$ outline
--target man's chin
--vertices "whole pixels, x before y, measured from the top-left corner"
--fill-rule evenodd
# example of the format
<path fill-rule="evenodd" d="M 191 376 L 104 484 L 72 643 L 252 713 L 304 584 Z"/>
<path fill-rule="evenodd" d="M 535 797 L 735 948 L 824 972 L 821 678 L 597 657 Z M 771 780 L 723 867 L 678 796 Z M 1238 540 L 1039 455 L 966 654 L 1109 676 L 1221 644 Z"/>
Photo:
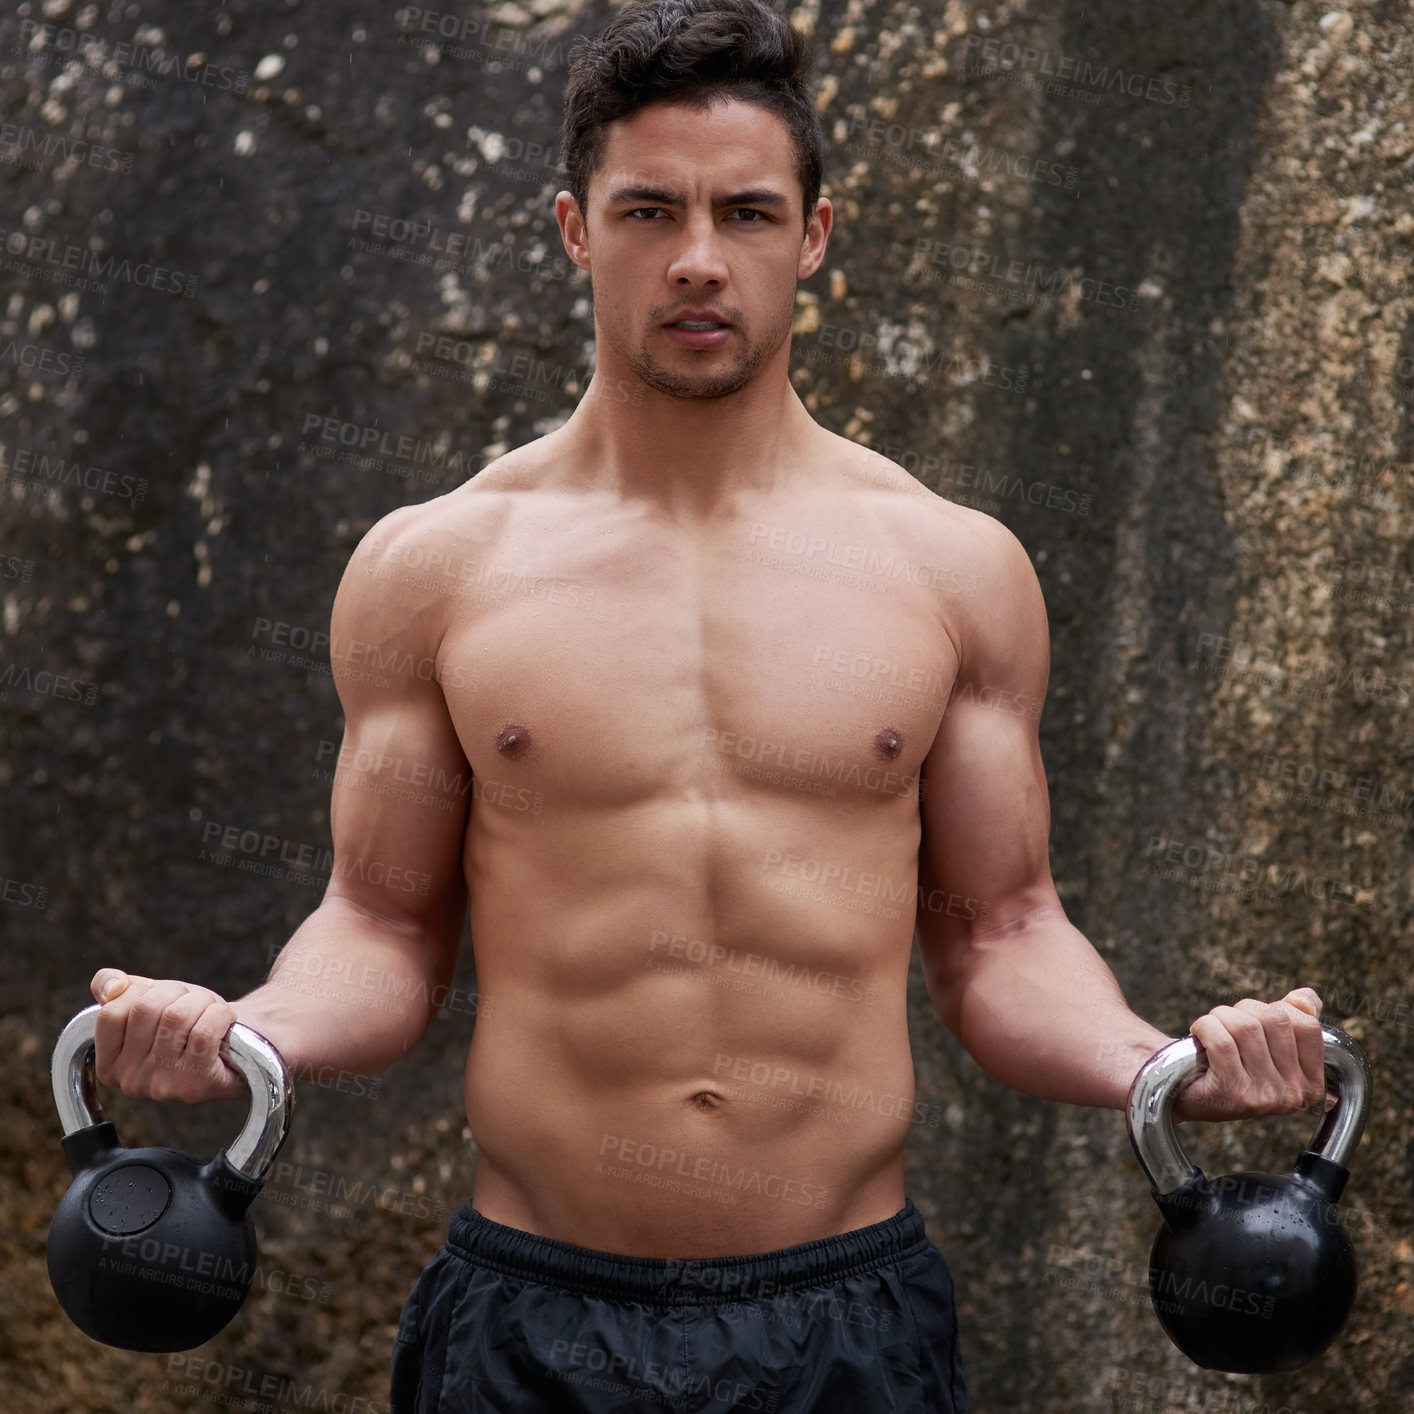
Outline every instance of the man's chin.
<path fill-rule="evenodd" d="M 641 380 L 651 388 L 665 396 L 688 401 L 709 401 L 727 397 L 747 387 L 760 367 L 755 361 L 739 362 L 731 367 L 714 373 L 690 374 L 668 369 L 651 359 L 644 358 L 630 365 Z"/>
<path fill-rule="evenodd" d="M 720 400 L 739 392 L 749 384 L 750 378 L 745 376 L 737 379 L 722 378 L 713 380 L 676 380 L 669 382 L 653 382 L 648 385 L 663 395 L 687 402 Z"/>

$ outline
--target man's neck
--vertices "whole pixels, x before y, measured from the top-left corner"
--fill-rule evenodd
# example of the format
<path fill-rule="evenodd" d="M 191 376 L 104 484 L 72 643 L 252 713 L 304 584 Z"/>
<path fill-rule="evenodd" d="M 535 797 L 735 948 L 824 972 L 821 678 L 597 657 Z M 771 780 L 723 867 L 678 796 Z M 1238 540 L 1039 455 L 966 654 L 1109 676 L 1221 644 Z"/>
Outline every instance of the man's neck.
<path fill-rule="evenodd" d="M 758 378 L 736 393 L 715 399 L 685 399 L 659 393 L 635 378 L 603 379 L 597 371 L 578 408 L 558 434 L 568 460 L 563 473 L 580 488 L 590 485 L 610 491 L 626 502 L 644 503 L 673 521 L 706 520 L 730 508 L 742 496 L 769 494 L 802 473 L 809 448 L 824 435 L 785 378 Z"/>

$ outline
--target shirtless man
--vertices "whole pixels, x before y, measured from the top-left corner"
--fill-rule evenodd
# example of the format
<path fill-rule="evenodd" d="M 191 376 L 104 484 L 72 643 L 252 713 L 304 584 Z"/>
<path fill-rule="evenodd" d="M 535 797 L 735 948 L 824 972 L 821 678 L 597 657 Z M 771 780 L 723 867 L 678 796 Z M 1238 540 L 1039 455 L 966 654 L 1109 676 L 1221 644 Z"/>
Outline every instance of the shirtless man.
<path fill-rule="evenodd" d="M 1028 555 L 999 522 L 936 497 L 893 463 L 817 426 L 787 380 L 795 285 L 822 265 L 833 207 L 818 195 L 820 142 L 803 40 L 756 0 L 629 5 L 574 62 L 566 107 L 566 157 L 574 189 L 555 199 L 564 248 L 593 278 L 598 366 L 583 401 L 562 428 L 500 459 L 455 492 L 386 516 L 354 552 L 332 610 L 332 660 L 347 727 L 332 796 L 334 878 L 261 987 L 231 1004 L 202 987 L 99 970 L 98 1076 L 129 1094 L 192 1101 L 241 1091 L 214 1048 L 236 1018 L 265 1034 L 293 1065 L 381 1069 L 415 1045 L 451 975 L 468 906 L 482 1001 L 465 1071 L 465 1109 L 479 1149 L 473 1195 L 408 1300 L 394 1356 L 395 1411 L 598 1410 L 950 1411 L 966 1408 L 948 1269 L 904 1191 L 902 1155 L 915 1095 L 904 998 L 915 927 L 929 993 L 941 1017 L 988 1073 L 1030 1094 L 1075 1104 L 1122 1108 L 1134 1070 L 1169 1038 L 1130 1012 L 1106 964 L 1066 918 L 1048 872 L 1048 799 L 1036 729 L 1048 676 L 1048 627 Z M 1179 1119 L 1287 1113 L 1324 1096 L 1318 996 L 1304 988 L 1277 1002 L 1218 1007 L 1192 1024 L 1212 1067 L 1179 1101 Z M 683 98 L 715 50 L 714 76 L 780 75 L 774 89 L 730 84 L 703 107 Z M 396 766 L 424 784 L 413 800 L 377 791 Z M 875 687 L 856 694 L 849 665 L 863 659 Z M 624 97 L 617 74 L 660 76 Z M 858 1107 L 864 1091 L 897 1103 Z"/>

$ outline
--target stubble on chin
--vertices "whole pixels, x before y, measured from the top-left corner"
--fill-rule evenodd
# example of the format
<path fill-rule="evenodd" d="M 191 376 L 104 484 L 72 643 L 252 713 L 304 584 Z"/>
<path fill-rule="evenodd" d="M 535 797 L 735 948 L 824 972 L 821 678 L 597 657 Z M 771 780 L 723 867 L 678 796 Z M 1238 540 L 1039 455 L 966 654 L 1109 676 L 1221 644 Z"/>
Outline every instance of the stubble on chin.
<path fill-rule="evenodd" d="M 711 400 L 726 397 L 746 387 L 789 336 L 790 330 L 790 311 L 777 337 L 764 343 L 749 343 L 728 368 L 711 373 L 691 373 L 665 367 L 643 346 L 627 360 L 629 368 L 651 388 L 667 396 L 690 400 Z"/>
<path fill-rule="evenodd" d="M 667 396 L 688 400 L 713 400 L 728 396 L 740 390 L 750 382 L 765 361 L 764 353 L 759 346 L 752 346 L 726 369 L 711 373 L 692 374 L 666 368 L 646 351 L 641 351 L 628 361 L 630 368 L 649 387 Z"/>

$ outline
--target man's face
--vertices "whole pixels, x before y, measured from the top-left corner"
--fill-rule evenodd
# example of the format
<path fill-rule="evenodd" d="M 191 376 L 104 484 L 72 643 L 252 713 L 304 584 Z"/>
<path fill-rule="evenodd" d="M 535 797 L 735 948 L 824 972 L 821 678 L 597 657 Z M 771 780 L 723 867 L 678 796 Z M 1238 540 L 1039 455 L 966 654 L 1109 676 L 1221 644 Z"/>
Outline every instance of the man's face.
<path fill-rule="evenodd" d="M 797 281 L 819 268 L 831 219 L 829 201 L 823 201 L 803 235 L 801 190 L 786 127 L 776 116 L 755 104 L 723 99 L 704 112 L 676 103 L 655 103 L 608 127 L 603 157 L 589 184 L 587 231 L 566 193 L 556 203 L 568 250 L 591 274 L 600 340 L 650 387 L 667 395 L 687 399 L 716 399 L 742 389 L 790 337 Z M 673 328 L 691 309 L 729 326 L 706 334 Z"/>

